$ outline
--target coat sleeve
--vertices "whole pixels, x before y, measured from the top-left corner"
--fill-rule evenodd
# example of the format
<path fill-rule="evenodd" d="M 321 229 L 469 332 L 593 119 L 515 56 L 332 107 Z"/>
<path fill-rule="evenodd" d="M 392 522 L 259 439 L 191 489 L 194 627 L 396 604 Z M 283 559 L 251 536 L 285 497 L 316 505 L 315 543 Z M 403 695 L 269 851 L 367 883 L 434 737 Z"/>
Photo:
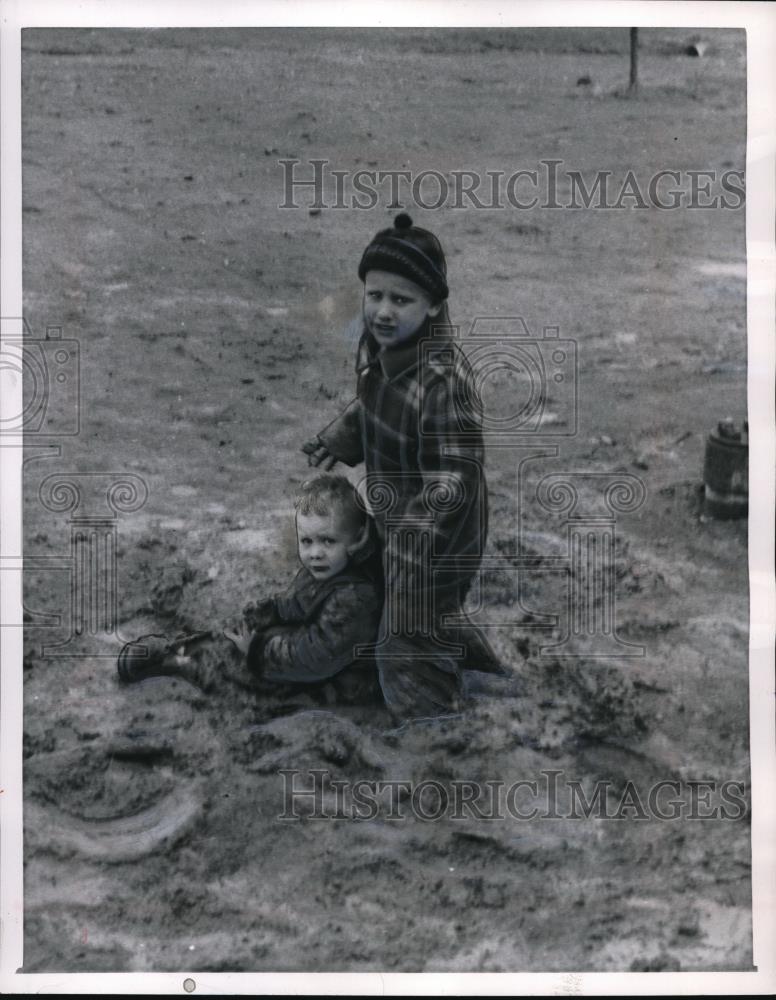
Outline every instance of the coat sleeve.
<path fill-rule="evenodd" d="M 361 404 L 357 397 L 348 406 L 334 421 L 328 425 L 317 435 L 318 439 L 338 460 L 351 467 L 356 465 L 364 460 L 361 425 Z"/>
<path fill-rule="evenodd" d="M 266 681 L 279 682 L 313 683 L 332 677 L 355 660 L 355 646 L 374 641 L 382 605 L 375 588 L 369 583 L 350 583 L 333 591 L 320 608 L 313 623 L 276 628 L 264 634 L 262 644 L 255 650 L 253 667 Z"/>
<path fill-rule="evenodd" d="M 259 601 L 249 603 L 243 610 L 243 617 L 247 626 L 251 631 L 256 632 L 264 630 L 280 623 L 281 622 L 276 597 L 270 597 Z"/>
<path fill-rule="evenodd" d="M 478 425 L 469 418 L 469 423 L 462 427 L 465 399 L 461 399 L 460 388 L 452 378 L 439 378 L 426 388 L 419 418 L 418 437 L 418 464 L 422 477 L 422 488 L 409 502 L 403 512 L 408 515 L 434 515 L 432 552 L 467 549 L 478 537 L 477 523 L 486 506 L 483 461 L 484 457 Z"/>

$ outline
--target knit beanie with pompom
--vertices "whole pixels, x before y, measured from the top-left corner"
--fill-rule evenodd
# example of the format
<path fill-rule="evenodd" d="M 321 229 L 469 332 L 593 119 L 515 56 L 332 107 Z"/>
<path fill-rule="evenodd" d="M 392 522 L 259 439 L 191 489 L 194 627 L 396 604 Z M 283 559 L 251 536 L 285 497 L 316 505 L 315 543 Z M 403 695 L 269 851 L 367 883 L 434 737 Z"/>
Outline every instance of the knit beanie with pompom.
<path fill-rule="evenodd" d="M 434 303 L 447 299 L 449 292 L 446 277 L 446 261 L 439 241 L 431 232 L 413 225 L 411 217 L 405 213 L 401 213 L 396 218 L 392 227 L 379 231 L 365 250 L 358 267 L 358 276 L 363 281 L 368 271 L 377 270 L 398 274 L 409 279 L 426 291 Z"/>

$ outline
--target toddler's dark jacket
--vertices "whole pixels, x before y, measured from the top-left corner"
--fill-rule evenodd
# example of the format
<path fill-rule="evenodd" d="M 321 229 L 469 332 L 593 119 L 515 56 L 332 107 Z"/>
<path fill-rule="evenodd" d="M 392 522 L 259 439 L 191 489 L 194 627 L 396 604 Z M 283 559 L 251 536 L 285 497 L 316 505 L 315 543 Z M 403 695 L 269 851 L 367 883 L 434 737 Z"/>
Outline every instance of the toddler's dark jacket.
<path fill-rule="evenodd" d="M 250 611 L 245 615 L 249 626 L 261 624 L 262 630 L 255 635 L 248 652 L 248 667 L 264 681 L 282 683 L 316 683 L 332 677 L 360 660 L 355 653 L 355 647 L 374 642 L 380 617 L 382 602 L 381 587 L 366 567 L 350 565 L 327 581 L 318 581 L 305 569 L 300 570 L 288 590 L 255 606 L 256 618 L 252 623 Z M 365 666 L 373 666 L 372 658 L 362 658 Z"/>

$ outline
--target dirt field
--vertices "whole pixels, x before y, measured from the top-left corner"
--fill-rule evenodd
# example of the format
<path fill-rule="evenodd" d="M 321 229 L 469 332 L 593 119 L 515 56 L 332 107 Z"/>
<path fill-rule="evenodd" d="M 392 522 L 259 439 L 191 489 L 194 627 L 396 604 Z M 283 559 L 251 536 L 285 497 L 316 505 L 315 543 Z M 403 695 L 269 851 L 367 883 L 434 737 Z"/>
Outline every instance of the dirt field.
<path fill-rule="evenodd" d="M 65 615 L 61 629 L 29 628 L 25 664 L 25 971 L 182 970 L 723 970 L 752 968 L 749 817 L 726 821 L 621 819 L 391 820 L 383 802 L 376 820 L 279 821 L 286 802 L 280 768 L 323 768 L 339 779 L 518 781 L 556 770 L 585 785 L 608 779 L 614 810 L 630 780 L 643 793 L 662 779 L 749 783 L 747 524 L 702 519 L 699 490 L 705 437 L 720 418 L 747 413 L 744 211 L 692 210 L 423 210 L 404 202 L 418 224 L 435 229 L 448 252 L 452 314 L 464 333 L 476 316 L 523 316 L 533 335 L 552 325 L 578 345 L 579 432 L 541 441 L 558 453 L 525 464 L 521 511 L 516 506 L 517 451 L 491 448 L 486 459 L 492 509 L 489 553 L 536 557 L 518 602 L 517 575 L 506 570 L 484 577 L 484 622 L 514 621 L 523 606 L 540 613 L 563 613 L 564 582 L 542 562 L 566 550 L 566 522 L 532 500 L 538 479 L 550 472 L 624 472 L 640 476 L 648 493 L 640 509 L 617 517 L 616 589 L 619 635 L 646 648 L 644 658 L 564 659 L 539 654 L 560 632 L 505 626 L 492 631 L 494 646 L 526 686 L 524 697 L 486 700 L 458 720 L 395 729 L 380 705 L 340 706 L 323 696 L 264 701 L 236 685 L 208 691 L 168 678 L 120 689 L 115 672 L 116 637 L 96 636 L 102 657 L 41 656 L 41 644 L 65 641 L 70 603 L 68 573 L 30 568 L 25 577 L 29 612 Z M 562 159 L 568 168 L 648 178 L 658 170 L 744 170 L 745 44 L 743 32 L 715 32 L 702 59 L 682 54 L 691 33 L 643 31 L 640 97 L 627 97 L 627 31 L 564 32 L 27 31 L 24 42 L 24 285 L 26 317 L 37 336 L 54 324 L 81 344 L 81 430 L 55 455 L 34 460 L 32 435 L 26 469 L 25 556 L 67 556 L 71 527 L 37 499 L 42 478 L 53 473 L 133 473 L 149 487 L 143 509 L 117 517 L 120 635 L 220 627 L 252 597 L 281 587 L 295 569 L 290 498 L 309 470 L 300 449 L 354 394 L 352 345 L 344 332 L 359 306 L 358 259 L 367 241 L 396 210 L 358 210 L 284 211 L 281 158 L 323 158 L 339 169 L 535 169 L 541 159 Z M 494 409 L 508 413 L 514 385 L 496 380 L 487 388 Z"/>

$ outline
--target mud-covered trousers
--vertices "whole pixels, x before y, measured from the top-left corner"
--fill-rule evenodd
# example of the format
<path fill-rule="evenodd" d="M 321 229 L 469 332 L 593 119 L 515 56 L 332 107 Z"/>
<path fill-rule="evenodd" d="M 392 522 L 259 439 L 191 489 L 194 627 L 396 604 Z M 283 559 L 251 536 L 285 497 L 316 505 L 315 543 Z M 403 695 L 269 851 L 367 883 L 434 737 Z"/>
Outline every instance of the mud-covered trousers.
<path fill-rule="evenodd" d="M 481 683 L 472 673 L 503 676 L 507 673 L 480 628 L 473 623 L 463 610 L 464 600 L 479 567 L 470 565 L 464 571 L 459 567 L 446 573 L 428 571 L 420 581 L 416 563 L 409 572 L 407 561 L 392 559 L 390 551 L 384 551 L 385 597 L 374 655 L 383 696 L 392 715 L 401 720 L 424 717 L 434 717 L 457 712 L 471 686 Z"/>

